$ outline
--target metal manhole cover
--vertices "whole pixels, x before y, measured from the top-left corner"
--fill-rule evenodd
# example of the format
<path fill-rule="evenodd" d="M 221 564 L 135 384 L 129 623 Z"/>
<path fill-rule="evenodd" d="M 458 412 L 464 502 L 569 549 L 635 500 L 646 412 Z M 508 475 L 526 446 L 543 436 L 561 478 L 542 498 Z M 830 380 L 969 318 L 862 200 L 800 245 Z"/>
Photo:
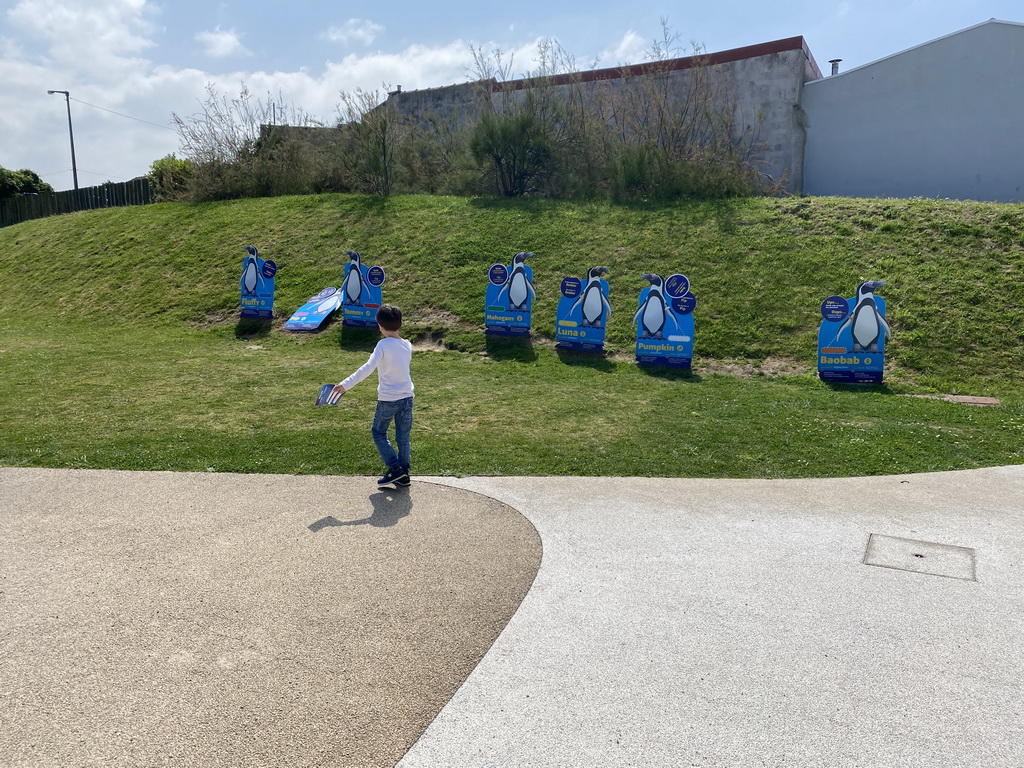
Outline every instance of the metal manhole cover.
<path fill-rule="evenodd" d="M 933 575 L 976 581 L 975 560 L 975 549 L 875 534 L 870 534 L 863 564 Z"/>

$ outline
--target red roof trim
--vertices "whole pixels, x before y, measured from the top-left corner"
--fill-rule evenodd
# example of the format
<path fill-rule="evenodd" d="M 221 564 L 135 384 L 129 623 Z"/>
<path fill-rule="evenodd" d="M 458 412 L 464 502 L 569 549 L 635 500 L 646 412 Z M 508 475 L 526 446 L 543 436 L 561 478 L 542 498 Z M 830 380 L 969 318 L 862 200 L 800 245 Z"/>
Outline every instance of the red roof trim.
<path fill-rule="evenodd" d="M 802 50 L 808 58 L 807 80 L 820 79 L 822 75 L 803 37 L 797 36 L 764 43 L 714 53 L 655 62 L 556 75 L 546 78 L 533 78 L 508 81 L 491 85 L 493 91 L 520 90 L 543 83 L 555 85 L 592 82 L 688 69 L 700 65 L 712 65 L 728 63 L 798 49 Z"/>

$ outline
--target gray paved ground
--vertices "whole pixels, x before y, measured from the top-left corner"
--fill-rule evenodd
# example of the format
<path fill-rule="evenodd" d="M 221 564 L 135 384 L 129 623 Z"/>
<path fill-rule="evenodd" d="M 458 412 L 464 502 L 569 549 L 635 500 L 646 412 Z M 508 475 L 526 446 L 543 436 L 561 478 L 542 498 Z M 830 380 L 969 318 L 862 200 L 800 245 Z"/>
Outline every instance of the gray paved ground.
<path fill-rule="evenodd" d="M 536 579 L 506 627 L 460 688 L 444 656 L 432 656 L 419 698 L 452 697 L 399 764 L 403 768 L 430 766 L 968 766 L 1020 768 L 1024 757 L 1024 466 L 968 472 L 858 479 L 779 481 L 439 477 L 414 486 L 413 505 L 367 492 L 365 479 L 75 473 L 0 469 L 1 541 L 4 547 L 0 671 L 0 755 L 19 765 L 142 765 L 285 765 L 360 765 L 372 762 L 317 751 L 333 738 L 348 746 L 415 719 L 381 706 L 341 738 L 336 721 L 382 697 L 397 702 L 394 677 L 350 679 L 373 654 L 364 648 L 342 664 L 331 653 L 378 628 L 407 648 L 440 610 L 445 615 L 423 650 L 445 646 L 457 616 L 476 617 L 480 628 L 465 635 L 494 637 L 518 598 L 503 584 L 528 572 L 539 552 L 532 529 L 508 508 L 520 511 L 539 532 L 544 554 Z M 126 617 L 105 591 L 131 598 L 137 560 L 159 565 L 167 544 L 194 538 L 198 530 L 223 568 L 207 574 L 209 556 L 187 560 L 204 588 L 181 593 L 186 573 L 167 583 L 150 575 L 139 582 L 176 606 L 162 641 L 142 654 L 131 652 L 155 617 L 142 601 Z M 446 549 L 443 584 L 402 615 L 362 612 L 356 633 L 337 596 L 367 581 L 384 591 L 396 561 L 410 583 L 436 584 L 432 553 Z M 131 756 L 153 731 L 172 735 L 195 751 L 144 763 L 109 759 L 111 742 Z M 343 557 L 359 558 L 344 587 L 316 587 L 302 600 L 299 573 L 337 573 Z M 53 630 L 59 608 L 77 595 L 103 622 L 80 610 L 81 634 L 65 623 L 65 644 Z M 56 734 L 82 740 L 62 762 L 39 760 L 38 745 Z M 144 695 L 126 703 L 103 686 L 120 675 Z M 15 596 L 33 573 L 49 586 L 29 605 Z M 115 546 L 130 508 L 132 538 L 146 546 L 129 552 Z M 248 583 L 267 595 L 238 620 L 223 611 L 253 602 Z M 417 661 L 409 654 L 383 660 L 381 675 Z M 98 475 L 109 488 L 90 497 L 84 478 Z M 326 618 L 311 648 L 303 645 L 319 615 Z M 63 589 L 61 573 L 76 572 L 78 589 Z M 464 601 L 465 610 L 445 613 L 451 594 Z M 11 503 L 37 510 L 13 519 Z M 193 621 L 192 611 L 211 613 L 213 624 Z M 96 512 L 113 497 L 121 511 Z M 224 707 L 252 703 L 248 716 Z M 90 539 L 84 552 L 71 545 L 81 535 Z M 96 581 L 83 575 L 100 565 Z M 476 551 L 472 565 L 455 567 Z"/>
<path fill-rule="evenodd" d="M 780 481 L 469 478 L 444 482 L 492 496 L 523 512 L 538 529 L 544 546 L 543 564 L 529 595 L 498 641 L 400 765 L 404 768 L 428 766 L 822 766 L 1021 767 L 1024 758 L 1024 466 L 967 472 L 859 479 Z M 976 581 L 863 564 L 871 533 L 877 535 L 873 555 L 893 565 L 971 576 L 963 551 L 897 541 L 903 539 L 974 549 Z"/>

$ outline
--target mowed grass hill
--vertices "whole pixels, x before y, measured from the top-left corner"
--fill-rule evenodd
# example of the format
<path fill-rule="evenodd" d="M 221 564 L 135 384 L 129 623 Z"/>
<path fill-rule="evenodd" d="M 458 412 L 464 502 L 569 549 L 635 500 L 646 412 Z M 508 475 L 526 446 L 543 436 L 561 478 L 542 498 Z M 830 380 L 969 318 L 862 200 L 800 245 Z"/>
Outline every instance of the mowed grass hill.
<path fill-rule="evenodd" d="M 560 201 L 329 195 L 111 209 L 49 218 L 0 229 L 0 465 L 217 471 L 373 474 L 380 468 L 368 431 L 376 391 L 372 378 L 352 391 L 336 409 L 312 407 L 320 384 L 339 381 L 364 361 L 378 334 L 330 322 L 314 335 L 287 332 L 282 324 L 309 296 L 340 283 L 347 248 L 385 270 L 384 300 L 404 309 L 407 335 L 417 341 L 414 473 L 561 474 L 717 477 L 849 476 L 953 469 L 1024 462 L 1024 206 L 946 201 L 789 198 L 639 205 Z M 832 295 L 852 296 L 859 281 L 883 280 L 891 330 L 884 386 L 829 386 L 816 379 L 816 340 L 822 300 Z M 687 274 L 697 300 L 693 373 L 635 366 L 632 317 L 646 272 Z M 552 342 L 560 281 L 597 265 L 610 267 L 611 315 L 605 355 L 557 353 Z M 530 250 L 537 294 L 530 341 L 496 340 L 482 333 L 487 268 Z M 275 320 L 265 327 L 239 321 L 239 278 L 246 244 L 278 264 Z M 909 395 L 998 397 L 1000 405 L 984 408 Z"/>

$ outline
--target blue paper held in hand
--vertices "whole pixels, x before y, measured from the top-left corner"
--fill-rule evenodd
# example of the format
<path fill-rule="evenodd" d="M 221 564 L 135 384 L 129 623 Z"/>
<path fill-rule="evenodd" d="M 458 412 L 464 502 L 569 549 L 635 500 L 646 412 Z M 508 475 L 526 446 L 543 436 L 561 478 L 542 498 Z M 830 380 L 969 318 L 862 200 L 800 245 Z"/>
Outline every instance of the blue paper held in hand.
<path fill-rule="evenodd" d="M 321 388 L 315 404 L 316 406 L 325 405 L 336 405 L 340 402 L 340 398 L 332 403 L 328 401 L 331 393 L 335 386 L 334 384 L 324 384 Z"/>

